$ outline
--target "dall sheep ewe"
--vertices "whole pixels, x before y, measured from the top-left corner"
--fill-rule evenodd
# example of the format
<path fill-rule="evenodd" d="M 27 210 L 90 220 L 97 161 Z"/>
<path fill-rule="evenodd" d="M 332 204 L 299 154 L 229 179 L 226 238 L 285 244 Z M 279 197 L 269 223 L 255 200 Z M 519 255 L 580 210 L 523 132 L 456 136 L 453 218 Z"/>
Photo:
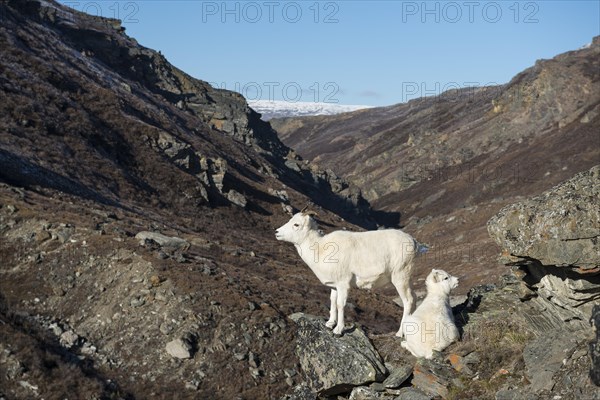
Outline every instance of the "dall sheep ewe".
<path fill-rule="evenodd" d="M 416 311 L 407 317 L 405 321 L 405 340 L 400 344 L 416 357 L 432 358 L 434 350 L 441 351 L 453 342 L 460 336 L 454 321 L 449 298 L 451 290 L 458 286 L 458 278 L 450 275 L 444 271 L 433 269 L 426 279 L 427 295 L 421 304 L 417 307 Z"/>
<path fill-rule="evenodd" d="M 402 336 L 404 319 L 413 311 L 414 300 L 409 282 L 417 246 L 415 240 L 405 232 L 393 229 L 361 232 L 337 231 L 324 235 L 319 232 L 316 221 L 311 217 L 312 213 L 302 211 L 293 215 L 290 221 L 276 230 L 276 238 L 281 241 L 290 242 L 294 244 L 300 256 L 321 282 L 331 288 L 331 302 L 329 319 L 325 325 L 337 335 L 341 335 L 344 328 L 344 310 L 349 289 L 354 286 L 363 289 L 380 287 L 391 282 L 399 293 L 403 304 L 403 316 L 397 336 Z"/>

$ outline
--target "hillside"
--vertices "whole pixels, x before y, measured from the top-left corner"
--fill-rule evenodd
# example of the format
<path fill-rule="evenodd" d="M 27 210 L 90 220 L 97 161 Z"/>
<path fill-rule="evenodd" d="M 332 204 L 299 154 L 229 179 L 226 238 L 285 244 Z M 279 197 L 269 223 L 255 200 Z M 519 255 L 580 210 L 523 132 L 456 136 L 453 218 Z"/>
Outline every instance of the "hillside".
<path fill-rule="evenodd" d="M 495 109 L 482 99 L 472 101 L 483 116 L 458 101 L 437 105 L 474 124 L 465 127 L 466 137 L 478 136 L 470 130 L 493 122 L 506 143 L 482 135 L 490 149 L 482 153 L 479 166 L 506 166 L 524 156 L 559 164 L 549 175 L 532 168 L 531 181 L 470 181 L 460 176 L 431 185 L 423 178 L 399 192 L 387 192 L 384 174 L 376 196 L 371 188 L 368 196 L 386 209 L 375 212 L 357 185 L 297 155 L 238 93 L 216 89 L 172 66 L 161 53 L 144 47 L 128 36 L 118 20 L 88 16 L 49 0 L 0 0 L 0 399 L 313 399 L 335 392 L 342 398 L 449 398 L 527 398 L 577 400 L 598 392 L 588 377 L 588 353 L 600 360 L 599 344 L 587 351 L 591 330 L 586 316 L 600 295 L 597 259 L 581 264 L 575 255 L 597 254 L 598 167 L 576 175 L 575 170 L 597 159 L 598 93 L 597 46 L 557 58 L 549 78 L 530 70 L 513 84 L 529 84 L 537 102 L 516 101 L 505 91 L 494 98 Z M 419 279 L 437 265 L 460 276 L 458 295 L 470 295 L 453 309 L 463 338 L 430 363 L 414 359 L 389 332 L 396 332 L 402 310 L 394 301 L 395 291 L 352 291 L 345 309 L 347 324 L 341 339 L 324 327 L 330 294 L 299 258 L 292 245 L 275 240 L 274 230 L 289 220 L 289 213 L 311 202 L 322 230 L 371 228 L 396 222 L 400 212 L 407 231 L 433 247 L 420 261 L 412 285 L 422 296 L 423 284 Z M 459 137 L 429 142 L 430 134 L 408 140 L 414 159 L 438 160 L 446 144 L 460 153 Z M 322 347 L 327 341 L 335 348 L 376 359 L 379 373 L 356 382 L 347 382 L 351 369 L 366 371 L 363 364 Z M 496 211 L 523 193 L 539 191 L 564 176 L 572 179 L 542 195 Z M 410 103 L 425 120 L 409 119 L 418 128 L 434 114 L 425 99 Z M 527 136 L 524 140 L 544 147 L 534 151 L 501 132 L 503 127 Z M 315 369 L 313 360 L 332 362 L 336 368 Z M 510 267 L 494 261 L 501 248 Z M 511 268 L 496 285 L 487 284 Z M 441 119 L 431 125 L 446 129 Z M 562 98 L 582 98 L 572 104 Z M 447 358 L 463 363 L 452 367 Z"/>
<path fill-rule="evenodd" d="M 427 258 L 422 259 L 421 270 L 426 270 L 426 265 L 442 266 L 472 282 L 483 281 L 500 271 L 495 257 L 499 250 L 484 230 L 486 221 L 505 205 L 539 193 L 565 179 L 600 162 L 600 37 L 595 37 L 591 46 L 562 54 L 550 60 L 542 60 L 516 76 L 508 84 L 492 87 L 468 88 L 446 92 L 438 96 L 415 99 L 407 103 L 335 115 L 270 120 L 282 140 L 302 156 L 345 177 L 360 187 L 367 198 L 376 208 L 401 214 L 401 225 L 433 248 Z"/>
<path fill-rule="evenodd" d="M 296 371 L 297 360 L 293 353 L 294 328 L 286 319 L 288 314 L 299 311 L 320 313 L 329 296 L 289 246 L 276 241 L 272 232 L 290 218 L 287 212 L 313 201 L 325 229 L 340 227 L 361 229 L 338 216 L 366 228 L 375 226 L 371 210 L 358 189 L 330 172 L 320 170 L 296 156 L 238 93 L 217 90 L 173 67 L 159 52 L 143 47 L 125 33 L 119 21 L 89 16 L 47 0 L 1 0 L 0 5 L 0 372 L 0 398 L 173 398 L 174 391 L 181 398 L 267 398 L 281 396 L 299 377 L 288 378 L 284 371 Z M 398 309 L 391 298 L 373 299 L 366 294 L 357 297 L 354 318 L 367 306 L 372 310 L 359 318 L 365 323 L 379 316 L 378 329 L 384 331 L 396 325 Z M 189 344 L 194 359 L 182 359 L 169 355 L 167 343 Z"/>

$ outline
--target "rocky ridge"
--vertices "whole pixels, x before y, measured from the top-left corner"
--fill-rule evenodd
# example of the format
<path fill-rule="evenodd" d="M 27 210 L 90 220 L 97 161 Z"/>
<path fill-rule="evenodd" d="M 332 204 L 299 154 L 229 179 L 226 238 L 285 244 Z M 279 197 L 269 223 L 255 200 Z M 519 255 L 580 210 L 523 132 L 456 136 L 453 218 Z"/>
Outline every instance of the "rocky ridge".
<path fill-rule="evenodd" d="M 320 170 L 299 157 L 281 142 L 270 125 L 260 119 L 260 115 L 250 108 L 242 96 L 234 92 L 214 88 L 205 82 L 193 78 L 171 65 L 160 53 L 142 46 L 128 36 L 118 20 L 89 16 L 53 2 L 32 0 L 22 1 L 2 0 L 4 77 L 3 84 L 5 99 L 3 111 L 11 123 L 4 127 L 13 137 L 21 137 L 45 130 L 52 137 L 82 135 L 92 145 L 110 154 L 117 153 L 121 164 L 131 163 L 135 155 L 126 153 L 132 146 L 130 135 L 154 149 L 178 168 L 195 178 L 193 184 L 186 185 L 188 194 L 199 202 L 218 204 L 223 201 L 245 207 L 243 184 L 236 182 L 247 167 L 259 176 L 275 178 L 285 185 L 309 194 L 316 204 L 335 211 L 366 227 L 375 225 L 359 189 L 329 171 Z M 23 180 L 36 181 L 31 164 L 18 158 L 25 144 L 4 142 L 0 159 L 12 168 L 4 174 Z M 64 190 L 84 191 L 90 188 L 75 188 L 73 182 L 45 171 L 44 178 Z M 229 137 L 246 146 L 231 154 L 224 150 L 232 146 L 228 140 L 217 139 L 216 135 Z M 36 92 L 40 102 L 51 106 L 43 110 L 30 106 Z M 86 103 L 103 111 L 93 114 L 80 105 Z M 95 127 L 101 121 L 108 134 L 100 135 Z M 130 132 L 122 132 L 128 124 Z"/>

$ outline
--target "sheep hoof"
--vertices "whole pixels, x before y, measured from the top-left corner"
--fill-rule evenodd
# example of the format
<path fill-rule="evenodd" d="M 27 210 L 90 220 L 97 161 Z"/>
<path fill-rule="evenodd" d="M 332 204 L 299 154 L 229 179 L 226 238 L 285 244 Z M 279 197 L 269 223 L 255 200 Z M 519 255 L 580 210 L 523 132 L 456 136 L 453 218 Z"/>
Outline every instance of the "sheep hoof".
<path fill-rule="evenodd" d="M 327 321 L 326 323 L 326 327 L 330 329 L 333 329 L 336 324 L 336 321 Z"/>
<path fill-rule="evenodd" d="M 401 343 L 401 347 L 402 347 L 406 349 L 408 349 L 407 341 L 402 341 Z"/>

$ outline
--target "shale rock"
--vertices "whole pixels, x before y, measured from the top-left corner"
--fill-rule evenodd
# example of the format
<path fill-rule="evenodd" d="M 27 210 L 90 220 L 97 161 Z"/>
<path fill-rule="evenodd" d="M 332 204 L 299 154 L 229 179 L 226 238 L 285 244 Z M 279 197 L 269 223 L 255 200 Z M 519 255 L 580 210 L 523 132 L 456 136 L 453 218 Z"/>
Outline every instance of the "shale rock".
<path fill-rule="evenodd" d="M 559 321 L 568 322 L 577 330 L 589 328 L 587 322 L 591 314 L 592 305 L 600 299 L 600 232 L 598 224 L 600 220 L 600 209 L 597 204 L 597 200 L 600 196 L 600 166 L 596 166 L 589 170 L 578 174 L 572 178 L 534 198 L 504 208 L 488 222 L 488 230 L 493 239 L 504 249 L 504 262 L 518 266 L 524 273 L 523 280 L 526 285 L 521 291 L 525 297 L 536 297 L 541 309 L 548 309 L 546 316 L 556 315 Z"/>
<path fill-rule="evenodd" d="M 343 336 L 337 337 L 325 325 L 324 321 L 320 318 L 299 313 L 290 316 L 298 325 L 296 353 L 308 382 L 312 389 L 320 395 L 331 395 L 350 392 L 354 386 L 364 385 L 373 382 L 382 382 L 386 375 L 386 368 L 381 358 L 363 331 L 358 326 L 344 332 Z"/>
<path fill-rule="evenodd" d="M 457 375 L 453 368 L 447 364 L 434 359 L 429 360 L 422 358 L 420 358 L 415 366 L 413 374 L 412 384 L 426 393 L 435 396 L 439 396 L 446 399 L 448 396 L 448 389 L 450 386 L 452 381 Z"/>
<path fill-rule="evenodd" d="M 413 372 L 413 366 L 408 364 L 403 364 L 396 367 L 388 367 L 390 374 L 383 383 L 384 387 L 393 389 L 399 387 L 410 377 Z"/>
<path fill-rule="evenodd" d="M 600 166 L 596 166 L 590 170 L 580 173 L 563 183 L 529 200 L 505 207 L 488 222 L 488 230 L 493 239 L 512 255 L 521 258 L 534 258 L 544 265 L 552 265 L 562 267 L 579 267 L 581 273 L 591 272 L 600 266 L 600 255 L 599 248 L 600 232 L 598 224 L 600 220 L 600 209 L 597 202 L 600 197 Z"/>
<path fill-rule="evenodd" d="M 560 369 L 563 364 L 563 361 L 569 353 L 572 353 L 577 344 L 574 339 L 559 332 L 555 331 L 535 339 L 525 347 L 523 354 L 527 372 L 527 376 L 531 383 L 530 391 L 537 392 L 543 390 L 551 390 L 555 384 L 553 377 Z"/>
<path fill-rule="evenodd" d="M 155 232 L 141 231 L 134 237 L 140 241 L 151 240 L 157 243 L 162 247 L 170 248 L 174 250 L 179 249 L 185 250 L 190 246 L 188 242 L 183 239 L 175 237 L 171 237 Z"/>

